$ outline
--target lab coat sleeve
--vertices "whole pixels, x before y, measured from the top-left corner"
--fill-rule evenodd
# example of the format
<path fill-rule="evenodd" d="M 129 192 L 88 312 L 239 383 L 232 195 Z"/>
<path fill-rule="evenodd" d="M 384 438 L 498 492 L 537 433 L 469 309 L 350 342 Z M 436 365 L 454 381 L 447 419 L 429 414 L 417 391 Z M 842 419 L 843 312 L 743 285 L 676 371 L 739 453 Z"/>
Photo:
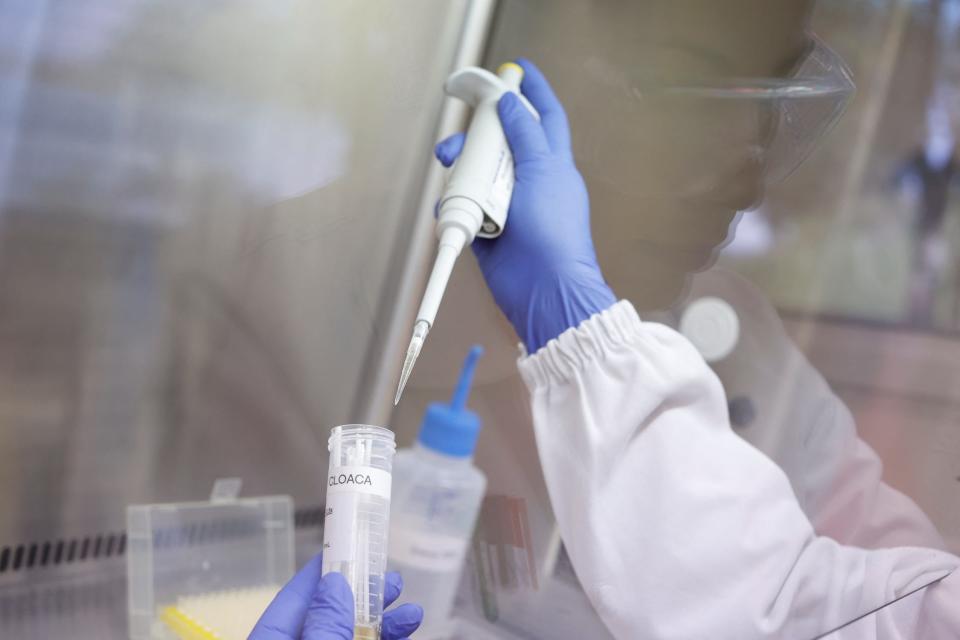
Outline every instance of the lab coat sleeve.
<path fill-rule="evenodd" d="M 568 331 L 519 364 L 530 392 L 537 445 L 558 525 L 574 567 L 594 607 L 617 638 L 811 638 L 841 626 L 951 572 L 960 562 L 953 555 L 929 549 L 908 547 L 869 551 L 817 536 L 797 502 L 786 476 L 771 460 L 730 431 L 721 383 L 686 339 L 663 325 L 641 322 L 632 306 L 625 300 Z M 946 606 L 960 594 L 956 581 L 949 578 L 918 593 L 923 602 L 901 629 L 897 620 L 880 636 L 881 625 L 852 625 L 857 638 L 918 638 L 919 622 L 935 616 L 959 616 Z"/>

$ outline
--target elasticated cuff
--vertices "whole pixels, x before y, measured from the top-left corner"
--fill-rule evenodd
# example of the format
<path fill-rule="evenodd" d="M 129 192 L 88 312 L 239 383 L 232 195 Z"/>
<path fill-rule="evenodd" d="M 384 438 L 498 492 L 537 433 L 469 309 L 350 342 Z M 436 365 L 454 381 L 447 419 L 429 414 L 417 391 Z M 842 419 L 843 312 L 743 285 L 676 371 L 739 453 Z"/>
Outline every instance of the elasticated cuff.
<path fill-rule="evenodd" d="M 518 362 L 518 368 L 528 388 L 532 392 L 540 387 L 568 381 L 574 373 L 589 363 L 601 359 L 604 353 L 612 349 L 620 349 L 635 341 L 641 330 L 641 321 L 633 305 L 628 300 L 622 300 L 605 310 L 595 314 L 576 327 L 568 329 L 556 338 L 551 340 L 533 355 L 522 354 Z"/>

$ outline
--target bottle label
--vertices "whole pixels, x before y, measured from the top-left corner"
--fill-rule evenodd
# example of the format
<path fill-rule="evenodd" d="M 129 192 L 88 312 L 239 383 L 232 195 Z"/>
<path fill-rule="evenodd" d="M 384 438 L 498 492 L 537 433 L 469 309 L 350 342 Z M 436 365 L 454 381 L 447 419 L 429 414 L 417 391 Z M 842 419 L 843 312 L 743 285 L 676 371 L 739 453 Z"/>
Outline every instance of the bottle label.
<path fill-rule="evenodd" d="M 391 527 L 389 545 L 389 556 L 392 561 L 426 571 L 447 572 L 459 569 L 464 559 L 468 545 L 468 539 L 413 530 L 402 526 Z"/>
<path fill-rule="evenodd" d="M 390 500 L 391 484 L 391 474 L 387 471 L 366 466 L 341 466 L 328 473 L 327 484 L 327 493 L 324 526 L 324 567 L 329 567 L 331 563 L 350 562 L 355 557 L 358 517 L 369 517 L 359 509 L 366 496 L 377 496 L 386 500 Z"/>

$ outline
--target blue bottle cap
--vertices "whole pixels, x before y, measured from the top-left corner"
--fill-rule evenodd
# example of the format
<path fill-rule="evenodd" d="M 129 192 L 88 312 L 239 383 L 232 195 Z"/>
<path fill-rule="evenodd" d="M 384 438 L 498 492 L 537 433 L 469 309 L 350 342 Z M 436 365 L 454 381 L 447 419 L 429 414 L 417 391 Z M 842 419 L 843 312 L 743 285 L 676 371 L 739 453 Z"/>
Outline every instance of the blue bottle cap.
<path fill-rule="evenodd" d="M 474 345 L 467 356 L 451 404 L 431 403 L 425 413 L 418 441 L 428 448 L 443 454 L 456 457 L 472 456 L 481 425 L 478 416 L 465 407 L 477 361 L 484 351 L 480 345 Z"/>

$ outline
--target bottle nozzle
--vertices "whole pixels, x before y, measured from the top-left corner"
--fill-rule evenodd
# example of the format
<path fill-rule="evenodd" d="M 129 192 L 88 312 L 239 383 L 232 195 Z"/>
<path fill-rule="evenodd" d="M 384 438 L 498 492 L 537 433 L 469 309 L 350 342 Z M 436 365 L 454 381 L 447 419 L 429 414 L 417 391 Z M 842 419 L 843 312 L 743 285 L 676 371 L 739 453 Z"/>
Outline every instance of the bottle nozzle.
<path fill-rule="evenodd" d="M 469 352 L 464 363 L 458 383 L 451 401 L 451 407 L 455 410 L 461 410 L 465 408 L 477 362 L 483 352 L 482 346 L 478 345 L 474 345 Z"/>
<path fill-rule="evenodd" d="M 467 408 L 466 404 L 477 362 L 483 351 L 482 347 L 478 345 L 472 347 L 467 356 L 451 401 L 449 405 L 438 401 L 427 406 L 418 441 L 428 448 L 446 455 L 457 457 L 467 457 L 472 455 L 475 448 L 481 425 L 480 420 L 476 413 Z"/>

